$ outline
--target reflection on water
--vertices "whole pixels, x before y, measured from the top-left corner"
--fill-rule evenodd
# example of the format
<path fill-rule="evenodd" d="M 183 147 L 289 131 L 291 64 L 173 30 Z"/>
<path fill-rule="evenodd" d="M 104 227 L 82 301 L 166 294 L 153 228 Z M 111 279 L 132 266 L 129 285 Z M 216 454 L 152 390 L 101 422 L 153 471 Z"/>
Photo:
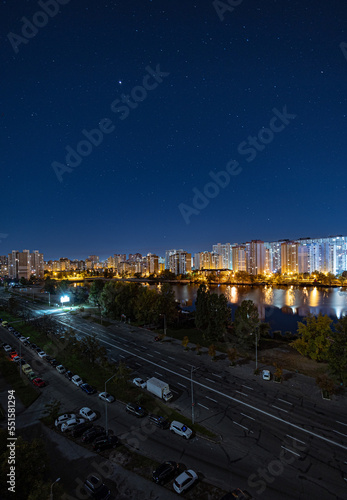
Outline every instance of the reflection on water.
<path fill-rule="evenodd" d="M 251 300 L 257 305 L 260 318 L 270 322 L 272 328 L 281 327 L 292 331 L 296 330 L 296 321 L 309 314 L 318 315 L 319 313 L 326 314 L 335 319 L 347 314 L 347 291 L 335 288 L 299 287 L 292 286 L 288 287 L 233 285 L 221 285 L 219 286 L 209 286 L 210 291 L 219 294 L 224 293 L 231 305 L 233 312 L 243 300 Z M 193 304 L 189 309 L 194 309 L 194 304 L 198 288 L 198 285 L 178 285 L 173 286 L 177 300 L 182 301 L 187 304 Z M 292 316 L 292 321 L 287 317 Z"/>

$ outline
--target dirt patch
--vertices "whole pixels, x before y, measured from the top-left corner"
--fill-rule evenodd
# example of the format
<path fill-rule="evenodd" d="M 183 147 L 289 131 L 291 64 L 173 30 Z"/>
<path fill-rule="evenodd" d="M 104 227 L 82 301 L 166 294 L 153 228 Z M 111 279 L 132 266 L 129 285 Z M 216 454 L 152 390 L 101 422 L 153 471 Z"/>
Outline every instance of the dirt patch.
<path fill-rule="evenodd" d="M 263 350 L 259 353 L 259 358 L 262 363 L 269 365 L 274 365 L 275 363 L 280 367 L 286 370 L 300 373 L 310 377 L 317 377 L 317 376 L 327 372 L 329 366 L 325 363 L 319 363 L 305 357 L 300 354 L 290 346 L 283 346 L 278 348 Z"/>

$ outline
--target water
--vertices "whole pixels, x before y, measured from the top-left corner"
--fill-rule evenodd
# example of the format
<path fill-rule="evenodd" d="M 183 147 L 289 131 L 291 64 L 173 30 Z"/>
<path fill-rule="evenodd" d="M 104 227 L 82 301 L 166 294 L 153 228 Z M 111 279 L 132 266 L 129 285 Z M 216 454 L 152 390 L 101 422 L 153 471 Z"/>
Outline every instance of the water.
<path fill-rule="evenodd" d="M 347 314 L 347 291 L 337 288 L 325 288 L 292 286 L 288 287 L 272 286 L 223 285 L 209 286 L 211 292 L 225 295 L 234 315 L 236 307 L 244 300 L 252 300 L 258 308 L 260 318 L 270 324 L 271 330 L 278 330 L 296 332 L 297 328 L 297 322 L 310 313 L 316 316 L 320 313 L 328 315 L 335 321 Z M 178 284 L 173 286 L 176 298 L 188 310 L 194 310 L 198 285 L 188 284 Z"/>

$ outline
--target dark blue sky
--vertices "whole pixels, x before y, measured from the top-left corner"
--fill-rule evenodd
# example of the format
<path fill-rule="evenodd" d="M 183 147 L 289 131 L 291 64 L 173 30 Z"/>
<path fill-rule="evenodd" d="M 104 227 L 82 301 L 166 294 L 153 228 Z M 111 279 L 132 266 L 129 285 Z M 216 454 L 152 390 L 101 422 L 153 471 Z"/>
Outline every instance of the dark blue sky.
<path fill-rule="evenodd" d="M 212 243 L 322 236 L 346 233 L 347 97 L 347 60 L 339 44 L 347 42 L 347 5 L 345 1 L 297 0 L 240 1 L 238 6 L 218 17 L 212 1 L 127 0 L 123 1 L 61 0 L 60 12 L 52 17 L 37 14 L 47 2 L 54 13 L 54 2 L 16 1 L 1 1 L 1 66 L 2 70 L 1 145 L 1 197 L 2 209 L 0 255 L 15 249 L 39 249 L 47 259 L 60 257 L 83 258 L 93 253 L 105 258 L 114 253 L 155 252 L 163 256 L 165 249 L 182 248 L 192 252 L 211 249 Z M 77 166 L 66 165 L 67 146 L 75 150 L 79 144 L 85 155 Z M 217 195 L 210 173 L 226 172 L 227 164 L 231 172 Z M 84 133 L 102 126 L 108 130 L 93 136 L 101 144 L 88 147 Z M 197 192 L 205 192 L 211 197 L 192 201 Z M 51 164 L 60 163 L 60 181 Z M 40 25 L 32 32 L 25 19 Z M 166 75 L 147 76 L 157 68 Z"/>

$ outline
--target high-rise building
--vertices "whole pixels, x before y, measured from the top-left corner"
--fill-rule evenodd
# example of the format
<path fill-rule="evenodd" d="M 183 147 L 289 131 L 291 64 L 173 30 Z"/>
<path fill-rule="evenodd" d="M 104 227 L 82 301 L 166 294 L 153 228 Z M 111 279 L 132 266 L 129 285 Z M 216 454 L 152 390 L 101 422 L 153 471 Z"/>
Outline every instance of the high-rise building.
<path fill-rule="evenodd" d="M 232 268 L 234 272 L 242 271 L 246 271 L 247 270 L 246 259 L 246 249 L 245 245 L 236 245 L 232 247 Z"/>
<path fill-rule="evenodd" d="M 263 274 L 265 269 L 265 251 L 264 242 L 260 240 L 252 240 L 250 244 L 246 242 L 246 256 L 247 254 L 247 249 L 249 253 L 247 261 L 248 266 L 247 273 L 254 275 Z"/>
<path fill-rule="evenodd" d="M 149 272 L 151 274 L 157 274 L 159 270 L 158 260 L 159 258 L 158 256 L 153 254 L 149 253 L 146 258 L 147 268 L 147 272 Z"/>
<path fill-rule="evenodd" d="M 185 274 L 191 271 L 191 254 L 186 252 L 182 250 L 178 250 L 176 253 L 169 255 L 169 267 L 170 271 L 177 275 L 181 274 Z"/>
<path fill-rule="evenodd" d="M 43 254 L 40 254 L 38 250 L 31 254 L 29 250 L 24 250 L 21 252 L 14 250 L 8 255 L 8 263 L 9 277 L 15 279 L 19 279 L 24 278 L 29 280 L 32 275 L 42 278 L 44 273 L 44 263 Z"/>
<path fill-rule="evenodd" d="M 231 245 L 232 244 L 228 243 L 223 244 L 219 243 L 218 244 L 212 246 L 213 252 L 213 253 L 217 254 L 222 257 L 221 258 L 221 259 L 218 263 L 218 267 L 215 268 L 218 269 L 232 269 L 232 256 Z"/>
<path fill-rule="evenodd" d="M 285 242 L 281 244 L 281 270 L 282 274 L 295 273 L 299 273 L 299 253 L 298 255 L 299 243 L 297 242 Z"/>

